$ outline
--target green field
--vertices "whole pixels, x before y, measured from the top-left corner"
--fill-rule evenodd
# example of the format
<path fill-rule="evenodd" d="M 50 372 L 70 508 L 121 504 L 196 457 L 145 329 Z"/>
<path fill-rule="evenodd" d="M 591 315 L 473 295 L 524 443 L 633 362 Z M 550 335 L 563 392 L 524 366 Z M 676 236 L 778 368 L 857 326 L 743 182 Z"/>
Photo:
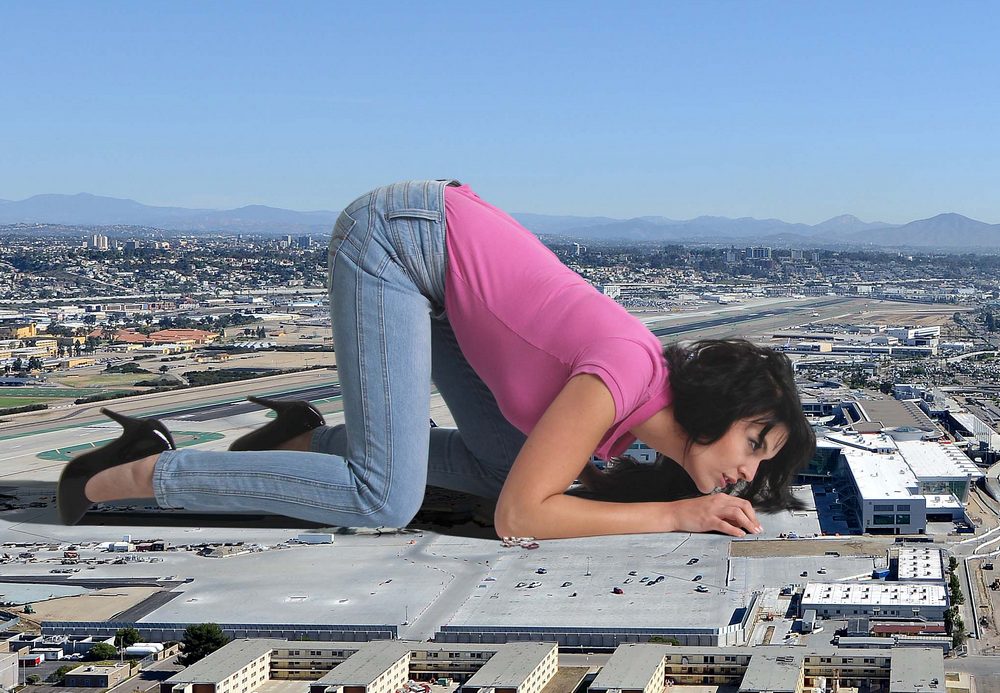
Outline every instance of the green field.
<path fill-rule="evenodd" d="M 0 409 L 10 408 L 30 405 L 36 403 L 36 400 L 27 398 L 5 397 L 0 397 Z"/>
<path fill-rule="evenodd" d="M 99 393 L 103 390 L 99 388 L 45 388 L 13 387 L 11 388 L 0 388 L 0 397 L 43 399 L 55 399 L 76 398 L 83 397 Z"/>
<path fill-rule="evenodd" d="M 7 408 L 25 406 L 40 403 L 49 403 L 55 400 L 73 400 L 100 394 L 132 391 L 117 389 L 110 390 L 103 388 L 0 388 L 0 408 Z"/>

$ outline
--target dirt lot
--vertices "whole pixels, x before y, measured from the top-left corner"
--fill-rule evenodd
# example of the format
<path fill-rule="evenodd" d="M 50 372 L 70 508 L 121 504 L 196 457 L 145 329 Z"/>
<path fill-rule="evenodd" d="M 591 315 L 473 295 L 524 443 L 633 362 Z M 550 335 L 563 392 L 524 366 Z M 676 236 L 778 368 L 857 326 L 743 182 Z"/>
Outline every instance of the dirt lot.
<path fill-rule="evenodd" d="M 864 313 L 864 322 L 868 323 L 894 325 L 934 326 L 939 324 L 943 327 L 954 326 L 951 319 L 954 313 L 968 311 L 972 308 L 959 305 L 948 305 L 931 307 L 923 306 L 904 307 L 897 304 L 893 306 L 875 306 Z"/>
<path fill-rule="evenodd" d="M 851 537 L 853 538 L 815 540 L 803 539 L 793 539 L 734 541 L 730 543 L 730 554 L 734 557 L 781 557 L 822 555 L 828 551 L 837 551 L 842 556 L 884 556 L 887 548 L 893 544 L 893 537 L 884 538 Z"/>
<path fill-rule="evenodd" d="M 117 614 L 139 603 L 154 593 L 161 591 L 159 587 L 128 587 L 95 590 L 85 595 L 64 597 L 43 601 L 33 602 L 32 607 L 36 613 L 30 617 L 36 621 L 97 621 L 108 620 Z"/>

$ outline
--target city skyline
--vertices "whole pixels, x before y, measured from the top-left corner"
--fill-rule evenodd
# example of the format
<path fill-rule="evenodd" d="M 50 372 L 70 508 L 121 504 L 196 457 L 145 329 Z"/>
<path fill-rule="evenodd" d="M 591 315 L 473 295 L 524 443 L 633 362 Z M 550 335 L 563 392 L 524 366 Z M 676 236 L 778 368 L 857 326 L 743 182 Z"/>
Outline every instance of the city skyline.
<path fill-rule="evenodd" d="M 6 164 L 0 175 L 0 200 L 20 200 L 42 193 L 88 193 L 133 199 L 152 205 L 226 209 L 255 204 L 300 210 L 338 209 L 365 190 L 394 179 L 455 176 L 504 209 L 550 215 L 780 218 L 812 225 L 843 213 L 895 225 L 949 211 L 990 223 L 1000 223 L 1000 207 L 989 185 L 1000 177 L 993 117 L 998 99 L 981 77 L 1000 61 L 990 31 L 998 11 L 984 4 L 943 7 L 928 3 L 798 5 L 789 3 L 631 4 L 626 11 L 607 3 L 554 3 L 491 8 L 412 7 L 399 2 L 367 6 L 305 4 L 292 13 L 260 3 L 231 8 L 184 3 L 163 7 L 59 3 L 5 7 L 0 14 L 6 26 L 20 27 L 0 47 L 0 55 L 11 68 L 4 90 Z"/>

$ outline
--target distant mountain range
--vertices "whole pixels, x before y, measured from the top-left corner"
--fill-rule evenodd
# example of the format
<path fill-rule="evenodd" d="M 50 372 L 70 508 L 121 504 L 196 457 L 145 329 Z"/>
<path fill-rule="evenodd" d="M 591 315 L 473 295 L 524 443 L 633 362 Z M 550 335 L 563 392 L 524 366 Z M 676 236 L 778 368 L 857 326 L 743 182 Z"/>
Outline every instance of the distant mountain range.
<path fill-rule="evenodd" d="M 989 224 L 954 213 L 946 213 L 901 225 L 878 222 L 865 222 L 852 215 L 841 215 L 815 225 L 787 222 L 777 219 L 733 218 L 704 216 L 682 221 L 654 216 L 618 219 L 602 217 L 560 216 L 524 213 L 513 216 L 537 234 L 562 236 L 583 241 L 649 241 L 674 243 L 751 244 L 782 246 L 838 246 L 1000 251 L 1000 224 Z M 296 234 L 329 233 L 339 213 L 327 210 L 302 212 L 259 205 L 252 205 L 230 210 L 195 209 L 148 206 L 135 201 L 80 193 L 76 195 L 45 194 L 18 201 L 0 200 L 0 224 L 40 223 L 87 226 L 133 225 L 188 232 L 230 232 L 268 234 Z"/>

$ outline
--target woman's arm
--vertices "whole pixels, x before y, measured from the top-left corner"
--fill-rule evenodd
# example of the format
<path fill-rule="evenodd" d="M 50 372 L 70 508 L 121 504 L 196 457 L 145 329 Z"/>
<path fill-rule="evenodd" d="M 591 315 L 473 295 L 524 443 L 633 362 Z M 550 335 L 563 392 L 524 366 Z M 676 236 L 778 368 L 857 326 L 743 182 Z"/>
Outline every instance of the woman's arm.
<path fill-rule="evenodd" d="M 511 469 L 496 505 L 495 524 L 498 536 L 530 536 L 538 538 L 555 538 L 676 531 L 720 531 L 738 536 L 757 527 L 756 518 L 748 501 L 722 494 L 668 503 L 620 503 L 590 500 L 565 495 L 565 491 L 588 461 L 605 433 L 614 421 L 614 404 L 610 393 L 602 381 L 594 375 L 582 374 L 571 379 L 547 409 L 527 439 Z"/>

